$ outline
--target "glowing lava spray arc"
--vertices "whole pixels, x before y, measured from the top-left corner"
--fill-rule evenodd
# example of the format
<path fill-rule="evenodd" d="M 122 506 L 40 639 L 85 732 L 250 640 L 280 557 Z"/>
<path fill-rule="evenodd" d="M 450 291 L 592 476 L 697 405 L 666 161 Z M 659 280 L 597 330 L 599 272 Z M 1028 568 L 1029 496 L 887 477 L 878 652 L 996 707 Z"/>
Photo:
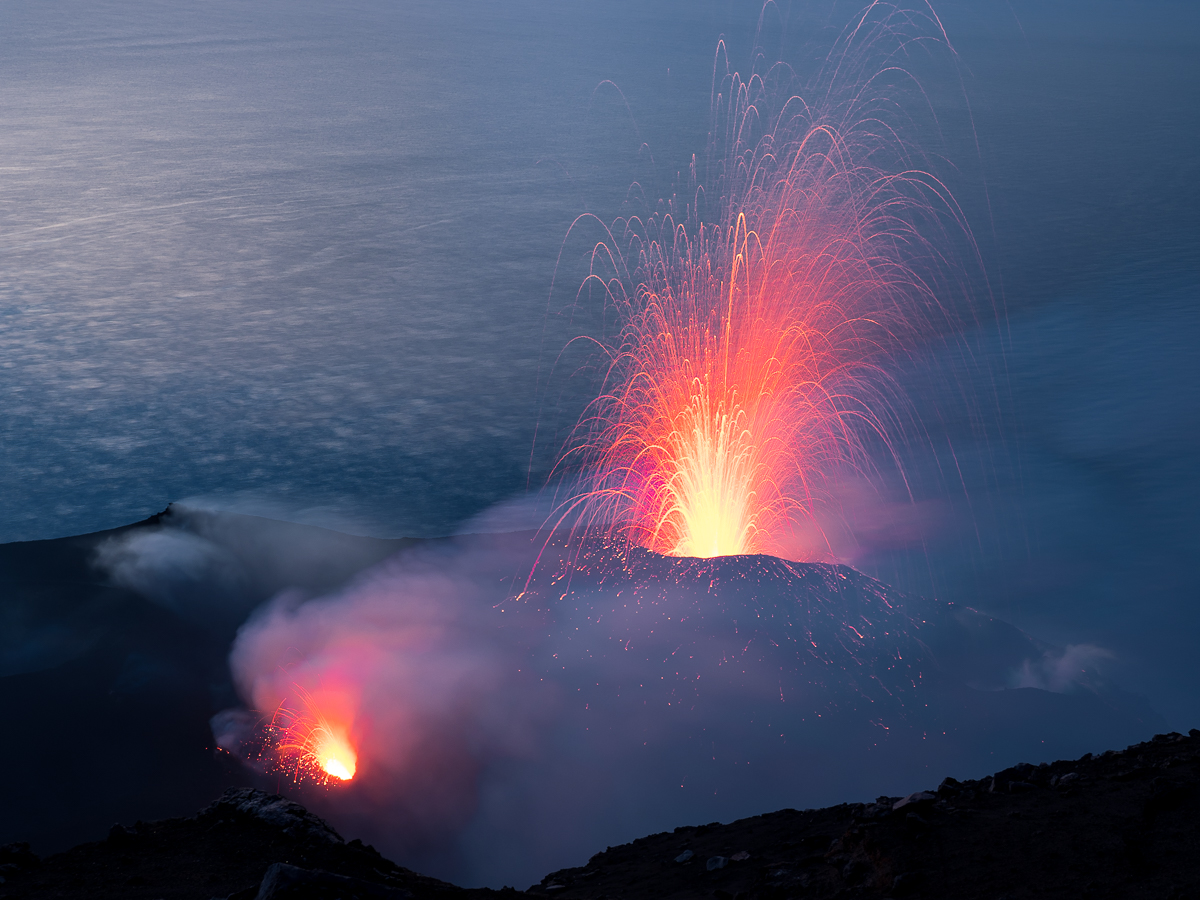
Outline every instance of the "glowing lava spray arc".
<path fill-rule="evenodd" d="M 781 63 L 744 81 L 735 73 L 714 77 L 710 183 L 699 181 L 694 160 L 686 206 L 677 195 L 648 216 L 619 219 L 593 251 L 586 287 L 598 286 L 616 315 L 616 333 L 600 341 L 605 353 L 603 389 L 579 421 L 557 471 L 579 467 L 587 487 L 566 504 L 591 534 L 599 530 L 667 555 L 703 557 L 751 553 L 795 554 L 786 547 L 795 522 L 812 518 L 834 472 L 871 470 L 870 443 L 892 451 L 904 405 L 886 364 L 943 316 L 945 257 L 930 235 L 945 235 L 947 218 L 962 234 L 968 233 L 952 198 L 939 179 L 909 163 L 914 151 L 901 137 L 901 106 L 892 94 L 915 81 L 896 62 L 915 20 L 875 3 L 841 37 L 812 86 L 796 92 L 794 73 Z"/>
<path fill-rule="evenodd" d="M 345 724 L 327 714 L 314 699 L 312 695 L 298 685 L 292 684 L 300 703 L 292 705 L 281 704 L 273 715 L 268 732 L 276 736 L 273 746 L 278 765 L 297 781 L 309 779 L 324 783 L 331 781 L 349 781 L 354 778 L 357 768 L 357 753 Z"/>

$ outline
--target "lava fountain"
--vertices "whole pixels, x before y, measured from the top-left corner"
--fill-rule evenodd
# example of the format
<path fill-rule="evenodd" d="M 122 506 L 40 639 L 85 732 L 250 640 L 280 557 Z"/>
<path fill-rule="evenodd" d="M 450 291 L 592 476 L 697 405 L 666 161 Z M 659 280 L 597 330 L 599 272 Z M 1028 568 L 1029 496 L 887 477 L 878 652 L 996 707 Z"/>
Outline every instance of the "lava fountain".
<path fill-rule="evenodd" d="M 612 335 L 597 340 L 604 353 L 602 390 L 580 419 L 557 471 L 576 468 L 587 487 L 565 504 L 590 534 L 600 530 L 665 555 L 703 557 L 753 553 L 785 554 L 796 522 L 812 519 L 835 472 L 872 473 L 872 446 L 894 459 L 904 404 L 887 362 L 908 349 L 944 315 L 944 253 L 929 239 L 951 219 L 966 233 L 950 194 L 936 177 L 912 165 L 913 148 L 901 138 L 899 105 L 888 90 L 911 79 L 890 57 L 873 73 L 862 76 L 864 58 L 877 57 L 885 39 L 901 46 L 913 19 L 869 21 L 876 5 L 843 35 L 816 81 L 798 92 L 793 72 L 780 64 L 745 81 L 735 72 L 713 80 L 714 125 L 708 184 L 699 179 L 694 161 L 688 195 L 663 202 L 653 214 L 619 219 L 595 247 L 584 289 L 600 288 L 617 324 Z"/>
<path fill-rule="evenodd" d="M 354 778 L 357 770 L 357 752 L 349 736 L 349 728 L 335 717 L 323 711 L 310 693 L 293 684 L 300 709 L 282 704 L 276 709 L 267 732 L 274 738 L 272 749 L 277 758 L 279 767 L 292 775 L 295 780 L 309 779 L 325 783 L 331 780 L 348 781 Z"/>

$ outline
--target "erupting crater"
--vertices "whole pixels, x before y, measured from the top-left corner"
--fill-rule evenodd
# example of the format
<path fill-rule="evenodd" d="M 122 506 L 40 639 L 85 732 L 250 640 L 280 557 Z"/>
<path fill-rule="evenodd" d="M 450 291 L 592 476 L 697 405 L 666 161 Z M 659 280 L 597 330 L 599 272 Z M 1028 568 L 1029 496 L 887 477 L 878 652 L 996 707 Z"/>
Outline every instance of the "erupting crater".
<path fill-rule="evenodd" d="M 693 161 L 690 184 L 651 213 L 618 219 L 595 247 L 581 294 L 601 293 L 613 332 L 593 339 L 602 350 L 600 394 L 581 416 L 556 470 L 580 473 L 585 486 L 560 511 L 590 534 L 618 535 L 632 543 L 665 555 L 706 558 L 753 553 L 829 559 L 828 545 L 796 554 L 795 525 L 812 525 L 837 473 L 872 474 L 883 455 L 895 462 L 904 402 L 888 362 L 912 349 L 947 313 L 947 217 L 970 239 L 949 192 L 934 175 L 916 168 L 891 89 L 912 78 L 896 65 L 865 71 L 863 56 L 886 56 L 882 44 L 902 40 L 912 21 L 886 18 L 876 23 L 858 22 L 844 34 L 815 82 L 801 87 L 781 63 L 744 81 L 734 72 L 713 80 L 714 121 L 706 179 Z"/>
<path fill-rule="evenodd" d="M 337 717 L 322 710 L 311 694 L 297 685 L 293 686 L 302 709 L 298 710 L 283 703 L 277 708 L 267 732 L 267 745 L 264 752 L 278 768 L 289 773 L 297 781 L 308 779 L 324 783 L 334 780 L 343 782 L 352 780 L 357 772 L 357 751 L 349 736 L 348 727 L 340 722 Z"/>

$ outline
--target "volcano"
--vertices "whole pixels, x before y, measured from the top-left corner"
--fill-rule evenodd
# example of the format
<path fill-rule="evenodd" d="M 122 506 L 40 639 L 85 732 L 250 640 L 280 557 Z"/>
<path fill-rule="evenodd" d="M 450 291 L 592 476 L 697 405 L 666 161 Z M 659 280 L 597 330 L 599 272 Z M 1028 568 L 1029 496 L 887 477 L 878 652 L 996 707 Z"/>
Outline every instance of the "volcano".
<path fill-rule="evenodd" d="M 294 796 L 346 833 L 369 841 L 402 864 L 460 884 L 521 884 L 584 860 L 598 848 L 686 822 L 728 821 L 784 807 L 807 808 L 889 793 L 898 784 L 923 784 L 1134 743 L 1164 728 L 1149 704 L 1105 682 L 1099 672 L 1000 620 L 968 607 L 906 595 L 848 566 L 798 563 L 761 555 L 689 559 L 605 543 L 550 542 L 529 533 L 466 535 L 431 541 L 379 541 L 251 517 L 179 507 L 113 533 L 0 546 L 6 630 L 0 691 L 14 732 L 28 737 L 0 746 L 0 763 L 28 777 L 4 795 L 0 842 L 30 839 L 42 854 L 100 834 L 113 820 L 185 814 L 225 787 L 258 786 Z M 230 641 L 244 642 L 269 623 L 321 615 L 352 624 L 366 609 L 356 640 L 387 634 L 394 622 L 436 624 L 437 639 L 386 671 L 424 701 L 420 717 L 404 720 L 424 729 L 424 769 L 407 771 L 370 692 L 400 702 L 395 682 L 365 685 L 355 780 L 331 786 L 300 784 L 243 763 L 217 745 L 206 723 L 218 713 L 249 701 L 228 668 Z M 442 701 L 422 666 L 445 666 L 450 659 L 466 673 Z M 410 644 L 376 645 L 375 656 L 392 666 Z M 446 797 L 454 798 L 454 815 L 436 818 Z M 407 820 L 380 813 L 407 808 Z M 53 812 L 70 802 L 72 818 Z"/>
<path fill-rule="evenodd" d="M 504 803 L 485 803 L 466 840 L 491 866 L 527 847 L 560 847 L 563 858 L 582 852 L 582 844 L 605 845 L 636 820 L 651 830 L 668 830 L 683 821 L 728 821 L 782 806 L 817 807 L 849 797 L 872 798 L 892 784 L 925 783 L 939 773 L 962 777 L 1017 760 L 1051 759 L 1146 737 L 1163 722 L 1144 700 L 1106 684 L 1098 671 L 1080 665 L 1055 690 L 1024 685 L 1023 674 L 1063 659 L 1064 653 L 995 618 L 961 605 L 908 596 L 848 566 L 792 562 L 768 556 L 687 559 L 600 545 L 574 549 L 564 546 L 553 564 L 546 561 L 517 603 L 507 603 L 503 617 L 536 619 L 526 659 L 540 677 L 559 685 L 561 701 L 547 755 L 508 770 L 505 797 L 520 796 L 533 831 L 507 839 Z"/>

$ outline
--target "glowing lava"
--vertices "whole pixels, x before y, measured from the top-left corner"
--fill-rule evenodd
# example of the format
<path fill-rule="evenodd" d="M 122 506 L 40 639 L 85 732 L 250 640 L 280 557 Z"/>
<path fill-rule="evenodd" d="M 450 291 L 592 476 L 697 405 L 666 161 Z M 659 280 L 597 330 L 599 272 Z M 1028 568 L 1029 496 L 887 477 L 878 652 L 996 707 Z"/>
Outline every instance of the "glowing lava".
<path fill-rule="evenodd" d="M 320 723 L 314 730 L 311 739 L 314 745 L 311 752 L 315 762 L 328 774 L 340 780 L 349 780 L 354 777 L 357 765 L 357 755 L 344 735 L 337 732 Z"/>
<path fill-rule="evenodd" d="M 650 216 L 618 220 L 595 250 L 586 286 L 600 287 L 619 324 L 615 334 L 603 340 L 607 369 L 601 394 L 581 419 L 561 465 L 579 467 L 588 488 L 571 502 L 589 531 L 600 529 L 665 555 L 704 557 L 752 553 L 784 554 L 794 522 L 812 518 L 835 471 L 870 471 L 872 444 L 891 450 L 900 406 L 886 361 L 908 348 L 939 311 L 937 269 L 944 257 L 924 236 L 953 205 L 938 180 L 912 168 L 893 122 L 896 108 L 873 78 L 842 84 L 865 39 L 855 31 L 830 58 L 831 76 L 811 89 L 815 103 L 778 90 L 757 74 L 746 83 L 733 73 L 714 86 L 715 134 L 724 136 L 724 146 L 713 145 L 715 179 L 703 188 L 694 180 L 686 207 L 675 197 Z M 885 21 L 877 33 L 891 34 Z"/>
<path fill-rule="evenodd" d="M 357 753 L 347 728 L 319 709 L 311 694 L 296 687 L 304 709 L 300 711 L 282 705 L 276 710 L 270 730 L 276 737 L 274 748 L 280 759 L 280 764 L 298 780 L 305 778 L 326 782 L 331 778 L 346 782 L 354 778 L 357 770 Z"/>

